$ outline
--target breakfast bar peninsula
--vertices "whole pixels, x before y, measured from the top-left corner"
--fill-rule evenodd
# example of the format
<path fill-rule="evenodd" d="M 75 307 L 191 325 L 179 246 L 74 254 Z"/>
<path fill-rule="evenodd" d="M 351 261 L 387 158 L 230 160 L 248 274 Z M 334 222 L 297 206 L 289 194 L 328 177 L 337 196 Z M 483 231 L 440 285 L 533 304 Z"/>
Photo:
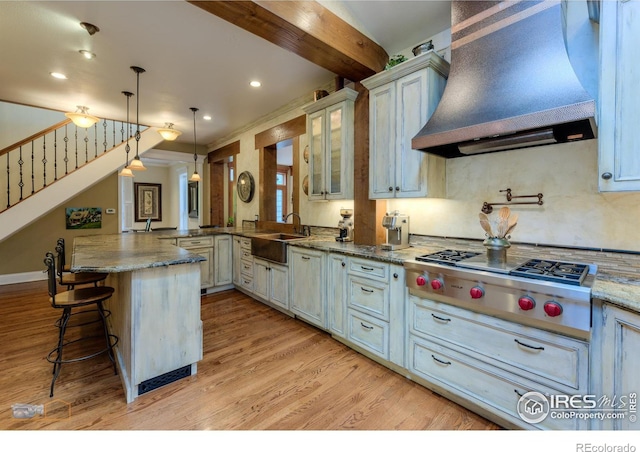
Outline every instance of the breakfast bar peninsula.
<path fill-rule="evenodd" d="M 152 233 L 126 233 L 120 234 L 78 237 L 74 239 L 71 270 L 76 271 L 109 273 L 106 284 L 115 288 L 114 294 L 106 306 L 111 312 L 108 322 L 111 332 L 119 337 L 116 354 L 121 379 L 123 383 L 127 402 L 131 402 L 138 396 L 163 385 L 197 372 L 197 363 L 203 357 L 202 326 L 200 315 L 200 262 L 203 257 L 178 247 Z"/>

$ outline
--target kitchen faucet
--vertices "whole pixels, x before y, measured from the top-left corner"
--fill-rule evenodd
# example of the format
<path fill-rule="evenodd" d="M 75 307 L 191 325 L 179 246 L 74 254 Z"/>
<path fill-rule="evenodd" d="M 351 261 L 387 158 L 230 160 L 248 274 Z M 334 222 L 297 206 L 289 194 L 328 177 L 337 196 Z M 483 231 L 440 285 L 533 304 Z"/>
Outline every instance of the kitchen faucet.
<path fill-rule="evenodd" d="M 303 225 L 302 226 L 301 218 L 299 214 L 295 212 L 292 212 L 283 217 L 283 222 L 285 222 L 286 223 L 288 218 L 293 215 L 297 217 L 299 222 L 300 227 L 300 231 L 299 233 L 303 233 L 305 235 L 310 235 L 310 231 L 308 227 Z M 294 225 L 294 233 L 298 233 L 298 232 L 295 225 L 295 221 L 293 219 L 292 222 Z"/>

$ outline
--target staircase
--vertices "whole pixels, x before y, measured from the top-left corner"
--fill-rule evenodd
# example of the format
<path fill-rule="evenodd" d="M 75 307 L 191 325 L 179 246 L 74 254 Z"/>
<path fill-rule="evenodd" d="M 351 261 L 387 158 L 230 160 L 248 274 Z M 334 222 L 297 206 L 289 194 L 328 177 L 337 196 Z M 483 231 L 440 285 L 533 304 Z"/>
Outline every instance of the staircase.
<path fill-rule="evenodd" d="M 6 171 L 0 172 L 0 187 L 7 192 L 1 199 L 0 210 L 0 242 L 68 200 L 122 168 L 127 158 L 125 128 L 131 130 L 125 123 L 104 119 L 89 129 L 80 129 L 68 121 L 63 121 L 0 151 L 0 165 L 6 167 Z M 141 132 L 137 150 L 140 155 L 163 141 L 156 128 L 150 127 Z M 129 161 L 135 154 L 136 144 L 134 138 L 129 138 Z"/>

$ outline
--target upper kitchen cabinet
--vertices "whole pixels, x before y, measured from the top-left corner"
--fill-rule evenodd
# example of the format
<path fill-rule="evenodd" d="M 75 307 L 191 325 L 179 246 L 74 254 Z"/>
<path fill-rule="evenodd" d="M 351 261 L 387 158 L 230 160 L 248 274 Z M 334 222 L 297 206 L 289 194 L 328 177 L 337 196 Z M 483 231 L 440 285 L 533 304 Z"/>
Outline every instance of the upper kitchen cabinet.
<path fill-rule="evenodd" d="M 640 111 L 637 107 L 638 98 L 635 93 L 640 85 L 640 72 L 637 67 L 640 56 L 640 46 L 638 46 L 638 36 L 640 32 L 640 1 L 602 1 L 601 5 L 600 28 L 599 139 L 599 186 L 601 191 L 621 191 L 640 190 L 640 141 L 636 129 L 640 123 Z"/>
<path fill-rule="evenodd" d="M 348 88 L 344 88 L 338 91 L 307 105 L 302 107 L 307 115 L 307 132 L 309 136 L 309 188 L 308 197 L 310 201 L 325 200 L 353 199 L 354 125 L 354 104 L 358 92 Z"/>
<path fill-rule="evenodd" d="M 369 101 L 370 116 L 369 121 L 370 153 L 369 198 L 376 199 L 422 197 L 445 197 L 445 163 L 444 158 L 414 150 L 411 145 L 412 139 L 426 123 L 436 108 L 444 90 L 449 70 L 449 64 L 435 52 L 430 51 L 392 68 L 361 81 L 363 85 L 370 90 Z"/>

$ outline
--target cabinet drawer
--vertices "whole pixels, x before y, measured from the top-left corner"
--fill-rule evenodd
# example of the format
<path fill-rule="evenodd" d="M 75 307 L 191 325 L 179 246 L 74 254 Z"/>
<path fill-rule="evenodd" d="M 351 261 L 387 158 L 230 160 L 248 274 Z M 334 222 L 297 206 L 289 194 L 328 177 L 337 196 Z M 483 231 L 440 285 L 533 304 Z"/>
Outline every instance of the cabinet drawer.
<path fill-rule="evenodd" d="M 250 254 L 251 246 L 251 239 L 249 238 L 244 238 L 244 237 L 240 239 L 240 245 L 241 249 L 246 250 L 248 250 Z"/>
<path fill-rule="evenodd" d="M 476 313 L 445 304 L 410 296 L 409 327 L 410 333 L 438 341 L 444 341 L 467 350 L 475 355 L 480 355 L 489 362 L 527 378 L 532 378 L 531 374 L 536 375 L 548 380 L 548 384 L 562 384 L 568 389 L 579 389 L 586 390 L 586 379 L 588 352 L 588 347 L 586 343 L 563 336 Z"/>
<path fill-rule="evenodd" d="M 254 277 L 243 274 L 240 277 L 240 286 L 246 290 L 253 292 L 254 288 L 253 278 Z"/>
<path fill-rule="evenodd" d="M 253 260 L 242 259 L 240 265 L 241 274 L 244 276 L 248 277 L 252 277 L 253 275 L 253 267 L 254 263 Z"/>
<path fill-rule="evenodd" d="M 348 306 L 379 318 L 382 320 L 389 321 L 389 285 L 385 283 L 350 275 L 348 279 L 348 299 L 347 297 Z"/>
<path fill-rule="evenodd" d="M 526 428 L 533 428 L 559 430 L 573 430 L 581 428 L 587 428 L 588 422 L 573 419 L 557 419 L 549 416 L 539 424 L 530 424 L 521 419 L 517 411 L 518 402 L 521 396 L 527 392 L 534 391 L 544 394 L 553 394 L 558 392 L 545 386 L 515 376 L 487 365 L 470 357 L 429 341 L 410 335 L 409 342 L 409 370 L 416 375 L 448 390 L 452 388 L 459 394 L 468 399 L 476 399 L 480 405 L 491 407 L 493 411 L 505 418 Z"/>
<path fill-rule="evenodd" d="M 389 265 L 381 262 L 362 259 L 354 258 L 349 258 L 349 273 L 355 275 L 365 276 L 369 278 L 376 279 L 381 281 L 388 282 L 389 278 Z"/>
<path fill-rule="evenodd" d="M 243 248 L 242 250 L 241 248 L 241 253 L 240 257 L 242 260 L 253 261 L 253 256 L 250 249 L 248 250 Z"/>
<path fill-rule="evenodd" d="M 348 327 L 347 338 L 351 341 L 374 354 L 386 360 L 389 360 L 389 324 L 371 316 L 366 315 L 352 309 L 348 309 L 347 313 L 348 317 Z"/>
<path fill-rule="evenodd" d="M 184 248 L 195 247 L 213 247 L 213 236 L 205 236 L 207 237 L 189 238 L 179 238 L 177 241 L 177 246 Z"/>

